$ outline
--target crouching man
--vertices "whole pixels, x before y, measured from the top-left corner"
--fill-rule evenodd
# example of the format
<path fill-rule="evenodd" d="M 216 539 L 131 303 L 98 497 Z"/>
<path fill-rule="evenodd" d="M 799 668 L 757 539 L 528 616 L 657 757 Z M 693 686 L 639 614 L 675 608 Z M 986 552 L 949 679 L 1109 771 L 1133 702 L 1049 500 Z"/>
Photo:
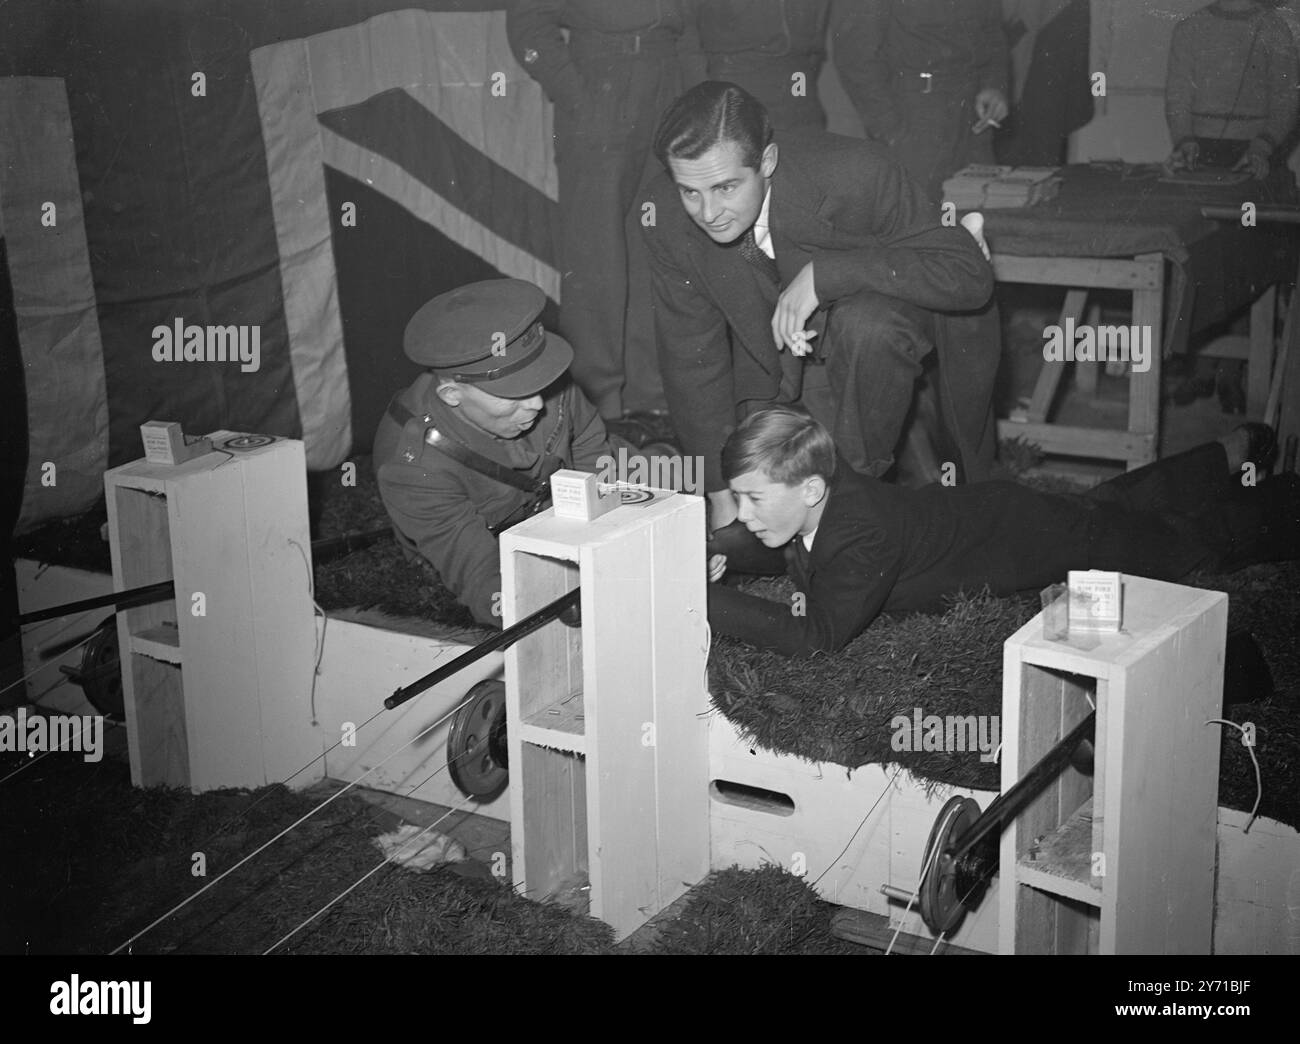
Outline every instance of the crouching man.
<path fill-rule="evenodd" d="M 1240 482 L 1244 462 L 1263 467 L 1277 446 L 1270 427 L 1246 424 L 1224 438 L 1126 474 L 1079 495 L 1049 495 L 1012 482 L 995 481 L 952 487 L 901 488 L 855 472 L 838 458 L 829 432 L 798 407 L 777 405 L 755 412 L 726 440 L 721 457 L 722 472 L 738 502 L 738 519 L 756 541 L 732 529 L 728 546 L 710 541 L 710 580 L 719 580 L 728 566 L 746 572 L 789 572 L 805 598 L 791 606 L 714 584 L 709 591 L 709 619 L 713 630 L 791 655 L 839 650 L 863 631 L 881 611 L 938 610 L 946 596 L 989 588 L 999 596 L 1062 581 L 1069 570 L 1100 569 L 1175 581 L 1198 569 L 1228 570 L 1256 562 L 1300 557 L 1300 480 L 1286 474 L 1245 489 Z"/>
<path fill-rule="evenodd" d="M 560 467 L 597 471 L 599 457 L 608 453 L 605 429 L 595 409 L 566 375 L 574 354 L 565 340 L 544 330 L 539 318 L 546 299 L 540 288 L 520 280 L 496 279 L 469 284 L 433 298 L 418 310 L 405 328 L 405 355 L 428 370 L 391 401 L 374 439 L 374 460 L 380 491 L 398 540 L 409 557 L 422 556 L 435 568 L 444 583 L 482 625 L 501 627 L 498 534 L 549 504 L 549 476 Z"/>

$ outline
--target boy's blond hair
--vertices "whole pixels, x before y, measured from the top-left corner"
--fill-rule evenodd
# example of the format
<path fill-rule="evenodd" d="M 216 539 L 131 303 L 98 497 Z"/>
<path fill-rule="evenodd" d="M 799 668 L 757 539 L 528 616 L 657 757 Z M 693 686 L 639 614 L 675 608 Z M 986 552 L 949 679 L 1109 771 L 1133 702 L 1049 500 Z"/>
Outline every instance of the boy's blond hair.
<path fill-rule="evenodd" d="M 722 450 L 721 467 L 726 481 L 755 470 L 766 474 L 771 481 L 794 487 L 814 474 L 829 482 L 836 468 L 836 453 L 833 440 L 825 428 L 801 407 L 790 405 L 772 405 L 757 410 L 743 421 L 727 440 Z"/>

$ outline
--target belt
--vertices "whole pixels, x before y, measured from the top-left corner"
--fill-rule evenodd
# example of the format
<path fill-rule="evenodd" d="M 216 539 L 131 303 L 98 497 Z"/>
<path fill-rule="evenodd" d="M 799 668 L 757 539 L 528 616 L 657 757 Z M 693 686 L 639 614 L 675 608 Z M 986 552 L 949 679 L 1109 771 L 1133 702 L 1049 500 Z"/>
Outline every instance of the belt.
<path fill-rule="evenodd" d="M 660 57 L 676 53 L 677 32 L 666 28 L 657 28 L 635 33 L 608 33 L 595 30 L 571 30 L 569 41 L 570 52 L 577 58 L 613 54 L 632 56 Z"/>
<path fill-rule="evenodd" d="M 936 90 L 951 90 L 972 85 L 978 80 L 977 70 L 972 67 L 968 69 L 925 71 L 921 72 L 900 70 L 895 75 L 905 88 L 924 94 L 932 93 Z"/>
<path fill-rule="evenodd" d="M 788 66 L 805 66 L 809 68 L 818 67 L 825 57 L 823 51 L 797 52 L 767 53 L 759 51 L 745 51 L 741 52 L 712 52 L 707 55 L 711 62 L 741 66 L 758 65 L 768 65 L 772 63 L 782 63 Z"/>

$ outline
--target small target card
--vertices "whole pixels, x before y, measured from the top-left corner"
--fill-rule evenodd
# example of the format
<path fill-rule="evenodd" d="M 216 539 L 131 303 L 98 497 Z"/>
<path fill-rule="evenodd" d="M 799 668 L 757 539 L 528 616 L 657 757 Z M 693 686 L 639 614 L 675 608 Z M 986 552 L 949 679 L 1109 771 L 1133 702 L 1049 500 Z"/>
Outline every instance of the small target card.
<path fill-rule="evenodd" d="M 1082 571 L 1068 571 L 1069 606 L 1069 625 L 1072 630 L 1076 628 L 1087 631 L 1116 633 L 1122 628 L 1122 579 L 1120 573 L 1095 570 Z"/>

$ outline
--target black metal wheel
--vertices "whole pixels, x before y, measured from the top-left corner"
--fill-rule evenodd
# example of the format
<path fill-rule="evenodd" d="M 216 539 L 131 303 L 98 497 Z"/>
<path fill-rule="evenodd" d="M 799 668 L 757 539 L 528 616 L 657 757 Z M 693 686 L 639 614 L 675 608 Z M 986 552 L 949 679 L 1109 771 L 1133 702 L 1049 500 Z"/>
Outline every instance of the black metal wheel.
<path fill-rule="evenodd" d="M 961 892 L 956 865 L 949 852 L 980 816 L 980 807 L 972 798 L 955 796 L 944 805 L 936 819 L 924 852 L 922 862 L 923 877 L 919 889 L 919 906 L 924 923 L 934 932 L 950 935 L 960 926 L 967 909 L 963 902 L 966 897 Z"/>
<path fill-rule="evenodd" d="M 86 698 L 96 710 L 110 720 L 119 723 L 125 721 L 125 712 L 116 616 L 110 615 L 102 621 L 84 648 L 80 665 L 76 668 L 64 666 L 60 668 L 67 677 L 82 688 Z"/>
<path fill-rule="evenodd" d="M 448 767 L 451 778 L 462 793 L 485 802 L 496 798 L 508 784 L 508 767 L 505 686 L 500 679 L 491 679 L 479 683 L 469 690 L 467 701 L 454 716 L 447 744 Z"/>

